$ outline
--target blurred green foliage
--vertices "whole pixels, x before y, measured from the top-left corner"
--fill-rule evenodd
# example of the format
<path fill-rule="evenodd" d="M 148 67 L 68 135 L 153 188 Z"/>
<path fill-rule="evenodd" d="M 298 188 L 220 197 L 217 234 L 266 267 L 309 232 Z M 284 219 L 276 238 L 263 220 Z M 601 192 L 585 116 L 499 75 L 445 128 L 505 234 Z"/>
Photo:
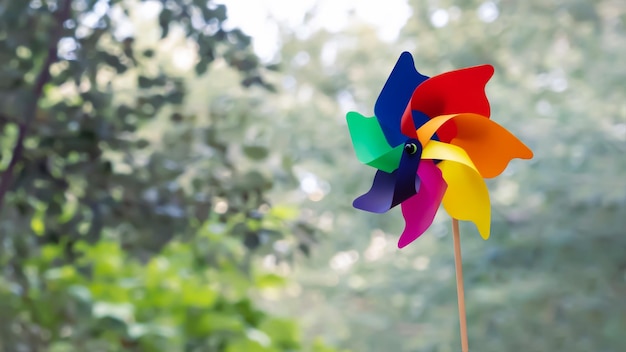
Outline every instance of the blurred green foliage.
<path fill-rule="evenodd" d="M 0 292 L 2 317 L 11 322 L 10 330 L 2 329 L 2 347 L 7 350 L 20 350 L 28 346 L 33 350 L 69 351 L 285 351 L 301 349 L 299 331 L 293 321 L 270 316 L 259 310 L 249 296 L 249 289 L 280 285 L 283 279 L 271 273 L 255 272 L 248 275 L 238 265 L 246 254 L 246 249 L 240 241 L 228 235 L 228 229 L 214 226 L 208 222 L 191 242 L 171 241 L 157 254 L 144 263 L 129 255 L 117 241 L 102 240 L 93 245 L 83 242 L 76 243 L 76 258 L 74 262 L 61 264 L 64 248 L 63 244 L 48 244 L 40 248 L 40 256 L 29 258 L 22 263 L 26 287 L 21 287 L 15 283 L 3 281 Z"/>
<path fill-rule="evenodd" d="M 273 68 L 262 65 L 250 48 L 251 38 L 236 28 L 226 27 L 226 6 L 208 1 L 93 1 L 89 0 L 27 1 L 0 0 L 0 200 L 1 275 L 0 280 L 0 351 L 222 351 L 226 352 L 335 351 L 320 340 L 304 341 L 296 321 L 262 311 L 255 297 L 265 290 L 275 290 L 287 284 L 284 275 L 257 265 L 262 255 L 276 252 L 271 244 L 282 240 L 280 260 L 288 259 L 295 251 L 307 251 L 309 246 L 290 233 L 289 228 L 297 228 L 305 240 L 312 232 L 289 205 L 272 207 L 266 193 L 273 187 L 272 170 L 262 164 L 269 156 L 268 147 L 256 142 L 240 145 L 238 135 L 254 129 L 262 122 L 250 123 L 258 94 L 270 94 L 275 87 L 266 79 Z M 177 68 L 173 52 L 186 51 L 192 62 L 191 72 Z"/>

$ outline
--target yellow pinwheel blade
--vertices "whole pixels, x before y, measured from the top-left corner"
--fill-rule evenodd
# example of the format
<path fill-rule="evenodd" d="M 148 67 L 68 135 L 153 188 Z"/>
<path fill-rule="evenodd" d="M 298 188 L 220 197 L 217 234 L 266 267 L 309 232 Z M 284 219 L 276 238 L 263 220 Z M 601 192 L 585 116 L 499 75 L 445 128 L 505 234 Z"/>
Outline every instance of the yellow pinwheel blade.
<path fill-rule="evenodd" d="M 483 179 L 465 151 L 457 146 L 430 140 L 423 151 L 422 158 L 427 159 L 443 160 L 437 165 L 442 170 L 442 175 L 448 186 L 442 201 L 444 208 L 451 217 L 461 220 L 473 222 L 484 239 L 488 238 L 490 234 L 490 201 L 487 187 Z"/>
<path fill-rule="evenodd" d="M 448 160 L 463 164 L 478 172 L 476 167 L 466 152 L 461 148 L 455 145 L 431 140 L 426 145 L 422 152 L 422 159 L 443 160 Z"/>
<path fill-rule="evenodd" d="M 453 120 L 457 130 L 457 135 L 449 143 L 461 147 L 470 157 L 482 177 L 489 178 L 494 177 L 502 173 L 512 158 L 530 159 L 533 155 L 532 151 L 511 133 L 501 126 L 484 116 L 468 113 L 462 114 L 444 115 L 433 118 L 427 122 L 417 130 L 418 137 L 423 146 L 431 143 L 430 139 L 437 130 L 448 121 Z"/>

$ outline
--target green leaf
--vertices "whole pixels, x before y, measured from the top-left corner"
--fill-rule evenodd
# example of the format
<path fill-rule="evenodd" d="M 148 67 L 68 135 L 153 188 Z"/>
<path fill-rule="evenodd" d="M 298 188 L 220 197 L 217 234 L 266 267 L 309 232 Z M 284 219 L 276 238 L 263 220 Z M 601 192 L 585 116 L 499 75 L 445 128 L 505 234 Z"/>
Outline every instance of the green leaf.
<path fill-rule="evenodd" d="M 262 160 L 266 158 L 269 154 L 269 152 L 268 148 L 261 146 L 245 146 L 244 145 L 243 150 L 247 157 L 254 160 Z"/>
<path fill-rule="evenodd" d="M 31 228 L 36 235 L 40 236 L 44 234 L 45 230 L 45 224 L 43 218 L 43 214 L 39 213 L 35 213 L 31 219 Z"/>
<path fill-rule="evenodd" d="M 150 88 L 154 84 L 154 80 L 149 78 L 145 76 L 138 76 L 138 81 L 137 81 L 140 88 Z"/>
<path fill-rule="evenodd" d="M 266 347 L 262 346 L 261 344 L 256 341 L 248 340 L 238 340 L 228 345 L 226 352 L 273 352 L 276 350 Z"/>
<path fill-rule="evenodd" d="M 272 340 L 275 345 L 287 348 L 291 348 L 295 349 L 299 347 L 300 331 L 295 321 L 286 319 L 276 318 L 268 318 L 261 324 L 260 329 L 264 331 Z"/>
<path fill-rule="evenodd" d="M 257 287 L 261 289 L 272 288 L 278 288 L 286 286 L 287 281 L 285 278 L 276 274 L 271 273 L 269 274 L 263 274 L 256 277 L 255 283 Z"/>
<path fill-rule="evenodd" d="M 127 70 L 127 66 L 123 64 L 118 56 L 107 53 L 102 51 L 103 52 L 99 52 L 99 55 L 102 61 L 103 61 L 108 65 L 114 68 L 117 72 L 118 73 L 123 73 Z"/>
<path fill-rule="evenodd" d="M 165 38 L 168 35 L 170 27 L 170 23 L 172 20 L 173 15 L 172 11 L 166 8 L 165 8 L 160 12 L 159 17 L 159 24 L 161 28 L 162 32 L 161 34 L 161 38 Z"/>
<path fill-rule="evenodd" d="M 240 332 L 244 331 L 244 324 L 240 317 L 236 315 L 232 314 L 216 312 L 208 312 L 203 315 L 198 323 L 202 326 L 209 332 L 227 331 L 234 332 Z"/>
<path fill-rule="evenodd" d="M 183 284 L 182 302 L 186 305 L 194 307 L 204 308 L 208 308 L 214 305 L 219 297 L 219 293 L 217 291 L 205 286 L 203 286 L 196 284 L 192 284 L 189 280 L 185 280 Z"/>
<path fill-rule="evenodd" d="M 248 339 L 257 343 L 263 347 L 269 347 L 272 342 L 271 338 L 265 333 L 263 331 L 256 329 L 250 328 L 246 330 L 245 334 Z"/>
<path fill-rule="evenodd" d="M 214 19 L 215 18 L 219 21 L 221 22 L 225 20 L 226 20 L 227 14 L 227 10 L 225 5 L 219 4 L 213 9 L 212 14 Z"/>
<path fill-rule="evenodd" d="M 199 76 L 203 75 L 207 71 L 210 61 L 213 61 L 206 58 L 202 57 L 196 64 L 194 69 L 196 74 Z"/>
<path fill-rule="evenodd" d="M 299 212 L 297 208 L 289 206 L 283 205 L 276 205 L 270 209 L 268 215 L 274 218 L 285 221 L 294 220 L 299 216 Z"/>
<path fill-rule="evenodd" d="M 75 267 L 70 265 L 65 265 L 61 267 L 52 268 L 46 271 L 44 275 L 46 279 L 52 281 L 59 280 L 72 281 L 76 278 L 77 274 Z"/>
<path fill-rule="evenodd" d="M 57 342 L 53 342 L 50 346 L 48 350 L 48 352 L 75 352 L 76 350 L 72 344 L 68 342 L 58 341 Z"/>
<path fill-rule="evenodd" d="M 273 184 L 272 180 L 268 178 L 258 171 L 253 170 L 247 172 L 236 180 L 236 187 L 240 190 L 269 190 Z"/>
<path fill-rule="evenodd" d="M 312 348 L 312 352 L 338 352 L 334 348 L 330 347 L 324 343 L 324 341 L 320 338 L 316 338 L 313 344 Z"/>
<path fill-rule="evenodd" d="M 68 293 L 73 297 L 84 303 L 91 303 L 92 299 L 91 293 L 87 287 L 80 285 L 73 285 L 68 288 Z"/>
<path fill-rule="evenodd" d="M 63 254 L 63 250 L 62 246 L 54 244 L 49 244 L 42 247 L 41 250 L 40 258 L 41 258 L 43 262 L 47 264 L 52 262 L 54 260 L 60 258 Z"/>
<path fill-rule="evenodd" d="M 62 209 L 62 213 L 57 217 L 58 222 L 62 224 L 66 223 L 71 220 L 76 213 L 76 212 L 78 208 L 78 202 L 76 198 L 72 196 L 73 197 L 68 197 L 67 196 L 66 201 L 63 205 Z"/>
<path fill-rule="evenodd" d="M 165 100 L 171 104 L 178 105 L 183 103 L 185 95 L 184 93 L 185 92 L 180 89 L 176 89 L 171 92 L 164 97 Z"/>
<path fill-rule="evenodd" d="M 116 319 L 120 321 L 127 322 L 131 322 L 134 318 L 134 306 L 129 303 L 120 303 L 100 302 L 96 302 L 93 307 L 92 312 L 93 316 L 97 318 L 103 318 L 107 317 Z"/>

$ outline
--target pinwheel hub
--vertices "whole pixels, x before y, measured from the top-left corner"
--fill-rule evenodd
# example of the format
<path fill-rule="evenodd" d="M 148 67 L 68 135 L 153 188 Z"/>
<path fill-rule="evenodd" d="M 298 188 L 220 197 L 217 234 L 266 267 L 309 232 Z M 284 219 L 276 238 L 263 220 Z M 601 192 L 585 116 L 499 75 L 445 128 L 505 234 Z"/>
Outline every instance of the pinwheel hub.
<path fill-rule="evenodd" d="M 405 152 L 410 155 L 413 155 L 417 153 L 418 149 L 418 148 L 416 144 L 417 143 L 407 142 L 404 147 Z"/>

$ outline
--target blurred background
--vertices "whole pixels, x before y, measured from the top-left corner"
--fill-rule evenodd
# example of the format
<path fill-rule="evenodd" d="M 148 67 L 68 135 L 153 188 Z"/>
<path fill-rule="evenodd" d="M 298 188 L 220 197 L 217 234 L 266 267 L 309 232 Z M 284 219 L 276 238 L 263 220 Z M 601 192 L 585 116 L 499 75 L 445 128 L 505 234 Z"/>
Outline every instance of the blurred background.
<path fill-rule="evenodd" d="M 0 352 L 50 351 L 329 352 L 457 352 L 460 346 L 450 220 L 442 210 L 431 228 L 415 243 L 399 252 L 395 244 L 404 224 L 399 209 L 377 216 L 352 209 L 352 200 L 369 189 L 374 171 L 356 161 L 345 122 L 345 113 L 352 109 L 371 116 L 374 102 L 401 51 L 411 51 L 419 71 L 428 76 L 486 62 L 497 69 L 487 88 L 493 119 L 516 135 L 536 152 L 532 161 L 514 160 L 502 176 L 488 181 L 493 215 L 491 239 L 483 242 L 472 223 L 461 224 L 470 349 L 482 352 L 520 351 L 626 352 L 626 42 L 626 3 L 618 0 L 484 0 L 290 1 L 268 0 L 0 0 Z"/>

